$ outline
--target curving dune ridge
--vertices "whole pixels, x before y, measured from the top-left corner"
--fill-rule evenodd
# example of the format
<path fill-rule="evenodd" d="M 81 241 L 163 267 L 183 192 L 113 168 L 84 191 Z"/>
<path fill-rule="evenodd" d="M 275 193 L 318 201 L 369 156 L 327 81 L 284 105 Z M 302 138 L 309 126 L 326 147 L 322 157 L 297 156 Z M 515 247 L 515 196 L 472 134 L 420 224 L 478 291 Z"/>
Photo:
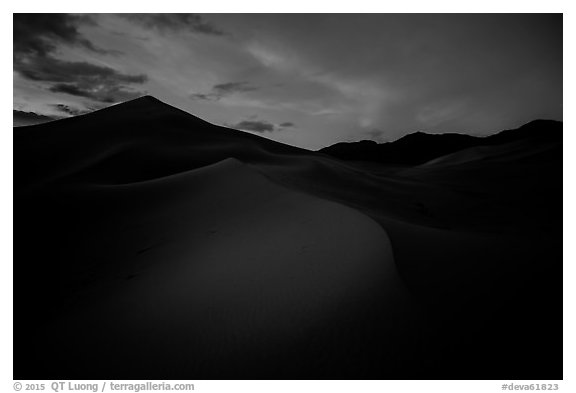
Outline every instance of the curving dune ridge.
<path fill-rule="evenodd" d="M 342 160 L 210 124 L 148 96 L 96 112 L 40 125 L 14 129 L 15 205 L 15 349 L 15 379 L 273 379 L 277 378 L 448 379 L 561 378 L 561 257 L 561 183 L 557 176 L 559 139 L 509 141 L 485 148 L 453 153 L 418 166 L 395 166 Z M 529 312 L 544 317 L 526 326 L 517 318 Z M 492 358 L 494 351 L 505 345 L 511 350 L 508 359 Z"/>

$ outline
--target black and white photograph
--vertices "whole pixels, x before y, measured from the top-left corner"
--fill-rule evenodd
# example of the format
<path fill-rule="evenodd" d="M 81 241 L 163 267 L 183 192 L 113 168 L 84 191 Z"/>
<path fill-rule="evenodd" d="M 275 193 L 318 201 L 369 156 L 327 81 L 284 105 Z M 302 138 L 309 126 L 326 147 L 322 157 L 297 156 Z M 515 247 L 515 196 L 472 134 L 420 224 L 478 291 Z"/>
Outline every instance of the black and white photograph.
<path fill-rule="evenodd" d="M 13 381 L 83 381 L 371 380 L 380 381 L 501 380 L 520 385 L 523 380 L 541 381 L 536 390 L 563 390 L 564 360 L 563 177 L 563 14 L 559 12 L 521 13 L 332 13 L 329 5 L 320 13 L 199 12 L 189 3 L 190 13 L 13 13 L 13 157 Z"/>

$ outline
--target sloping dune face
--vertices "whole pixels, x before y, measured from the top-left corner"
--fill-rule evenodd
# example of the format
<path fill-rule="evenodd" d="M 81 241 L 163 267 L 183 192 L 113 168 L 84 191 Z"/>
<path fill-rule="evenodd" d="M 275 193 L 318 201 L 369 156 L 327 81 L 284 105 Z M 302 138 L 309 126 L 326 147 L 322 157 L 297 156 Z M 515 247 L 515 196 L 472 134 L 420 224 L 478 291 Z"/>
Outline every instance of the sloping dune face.
<path fill-rule="evenodd" d="M 49 352 L 65 350 L 70 355 L 57 367 L 74 368 L 76 364 L 90 364 L 90 372 L 102 376 L 227 376 L 225 371 L 241 378 L 240 370 L 257 377 L 256 372 L 244 366 L 270 368 L 268 362 L 283 367 L 291 347 L 322 340 L 322 334 L 346 334 L 346 329 L 358 328 L 370 318 L 362 304 L 379 299 L 379 311 L 393 315 L 399 304 L 406 301 L 405 290 L 397 274 L 387 234 L 378 224 L 366 216 L 350 208 L 276 186 L 235 159 L 230 159 L 204 168 L 157 179 L 123 185 L 85 186 L 81 197 L 99 201 L 107 206 L 123 205 L 122 213 L 100 218 L 103 228 L 78 237 L 74 246 L 78 253 L 71 267 L 76 269 L 75 281 L 90 274 L 98 278 L 65 294 L 66 311 L 48 330 L 39 332 L 37 345 Z M 298 368 L 310 361 L 309 367 L 318 367 L 317 360 L 298 359 Z M 340 326 L 331 326 L 334 322 L 344 323 L 352 314 L 359 320 Z M 107 360 L 95 365 L 94 358 Z M 389 334 L 397 334 L 392 323 Z"/>
<path fill-rule="evenodd" d="M 25 128 L 16 147 L 21 186 L 17 191 L 20 216 L 16 236 L 34 243 L 34 247 L 22 246 L 17 252 L 23 265 L 16 275 L 20 322 L 29 322 L 35 314 L 45 322 L 21 329 L 16 342 L 29 350 L 17 366 L 19 375 L 32 375 L 24 363 L 34 359 L 37 376 L 78 378 L 219 378 L 330 377 L 334 367 L 360 371 L 348 351 L 373 352 L 376 344 L 363 335 L 371 330 L 371 321 L 384 315 L 391 321 L 379 327 L 387 345 L 379 356 L 391 364 L 402 358 L 398 337 L 412 324 L 406 288 L 398 276 L 389 239 L 384 229 L 369 217 L 349 207 L 279 186 L 234 157 L 219 161 L 221 154 L 269 160 L 279 147 L 290 153 L 300 151 L 287 147 L 262 144 L 262 140 L 214 127 L 214 141 L 206 135 L 212 127 L 189 115 L 152 101 L 152 107 L 169 113 L 145 111 L 145 122 L 164 117 L 175 129 L 166 129 L 157 141 L 147 141 L 147 130 L 104 127 L 109 115 L 122 126 L 124 110 L 115 119 L 115 110 L 73 120 L 56 129 Z M 194 143 L 194 156 L 178 149 L 179 116 L 183 116 Z M 125 111 L 141 111 L 150 99 L 129 103 Z M 57 363 L 45 353 L 60 353 Z M 79 128 L 85 122 L 95 130 Z M 344 351 L 338 344 L 339 339 L 346 342 Z"/>
<path fill-rule="evenodd" d="M 561 136 L 550 132 L 541 138 L 549 123 L 534 124 L 524 139 L 521 129 L 492 137 L 490 146 L 468 148 L 415 166 L 345 161 L 210 124 L 148 96 L 93 113 L 35 126 L 14 129 L 15 237 L 14 285 L 15 379 L 272 379 L 276 378 L 349 379 L 562 379 Z M 526 315 L 539 315 L 526 324 Z M 497 357 L 503 347 L 508 356 Z"/>

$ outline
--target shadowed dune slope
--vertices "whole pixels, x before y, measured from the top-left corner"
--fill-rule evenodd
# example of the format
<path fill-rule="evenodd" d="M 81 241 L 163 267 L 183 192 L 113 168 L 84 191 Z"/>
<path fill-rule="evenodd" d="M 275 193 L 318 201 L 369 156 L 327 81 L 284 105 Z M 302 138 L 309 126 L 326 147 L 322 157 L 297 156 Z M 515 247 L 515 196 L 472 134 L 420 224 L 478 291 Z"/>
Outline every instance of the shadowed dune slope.
<path fill-rule="evenodd" d="M 341 205 L 278 187 L 233 158 L 207 167 L 158 179 L 124 185 L 84 186 L 74 198 L 88 205 L 107 206 L 94 217 L 76 215 L 67 225 L 85 232 L 68 233 L 66 252 L 75 256 L 59 260 L 60 294 L 43 307 L 52 321 L 48 326 L 39 326 L 29 341 L 39 348 L 39 354 L 61 351 L 69 355 L 56 365 L 42 355 L 33 358 L 47 377 L 69 369 L 82 378 L 154 378 L 211 377 L 258 378 L 259 374 L 287 376 L 285 369 L 302 378 L 324 374 L 322 358 L 328 356 L 345 364 L 351 361 L 325 342 L 324 332 L 347 336 L 358 350 L 374 351 L 373 344 L 360 339 L 375 311 L 394 319 L 379 333 L 398 340 L 401 331 L 410 328 L 408 294 L 398 275 L 387 236 L 378 224 L 363 214 Z M 295 357 L 291 352 L 299 346 L 328 347 L 321 359 Z M 380 300 L 378 310 L 366 306 L 376 299 Z M 98 229 L 81 226 L 85 220 L 97 225 Z M 92 359 L 107 359 L 96 364 Z"/>
<path fill-rule="evenodd" d="M 411 165 L 342 161 L 329 155 L 288 146 L 246 133 L 213 125 L 149 96 L 92 113 L 40 125 L 14 128 L 15 240 L 14 249 L 15 379 L 211 379 L 338 378 L 387 379 L 561 379 L 562 336 L 562 138 L 556 123 L 541 122 L 493 136 L 491 145 L 469 147 Z M 505 347 L 508 356 L 496 355 Z M 44 356 L 56 352 L 56 359 Z"/>

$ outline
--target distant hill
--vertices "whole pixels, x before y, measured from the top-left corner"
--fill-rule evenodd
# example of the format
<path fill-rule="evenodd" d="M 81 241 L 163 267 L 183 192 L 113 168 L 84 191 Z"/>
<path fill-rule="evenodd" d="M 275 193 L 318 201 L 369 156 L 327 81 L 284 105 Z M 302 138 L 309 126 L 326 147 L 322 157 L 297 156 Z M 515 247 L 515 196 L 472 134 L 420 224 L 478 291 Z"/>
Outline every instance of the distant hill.
<path fill-rule="evenodd" d="M 469 148 L 483 146 L 491 146 L 531 139 L 534 143 L 540 141 L 562 140 L 562 122 L 550 120 L 535 120 L 517 129 L 507 130 L 485 137 L 478 137 L 462 134 L 451 133 L 441 134 L 431 134 L 420 132 L 407 135 L 394 142 L 380 143 L 369 140 L 347 143 L 338 143 L 318 151 L 343 160 L 367 161 L 391 164 L 414 165 L 422 164 L 436 158 Z"/>
<path fill-rule="evenodd" d="M 17 127 L 20 126 L 25 126 L 29 125 L 40 124 L 52 121 L 58 119 L 56 118 L 31 112 L 27 112 L 18 110 L 13 110 L 13 125 Z"/>

